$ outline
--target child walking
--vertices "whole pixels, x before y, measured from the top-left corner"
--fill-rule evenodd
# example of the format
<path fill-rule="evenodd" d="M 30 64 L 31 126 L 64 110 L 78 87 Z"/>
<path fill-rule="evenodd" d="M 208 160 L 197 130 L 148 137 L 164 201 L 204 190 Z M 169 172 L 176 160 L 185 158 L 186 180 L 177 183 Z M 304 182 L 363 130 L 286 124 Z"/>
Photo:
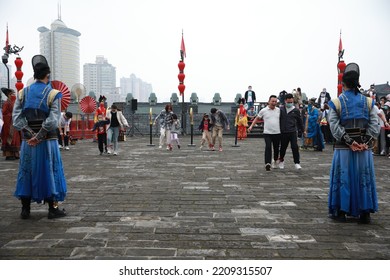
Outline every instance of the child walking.
<path fill-rule="evenodd" d="M 98 120 L 94 125 L 92 129 L 92 131 L 97 131 L 98 147 L 101 156 L 103 153 L 103 145 L 104 143 L 105 153 L 107 153 L 107 135 L 106 124 L 107 126 L 110 122 L 110 120 L 106 118 L 104 120 L 104 116 L 101 114 L 100 114 L 97 116 Z"/>
<path fill-rule="evenodd" d="M 212 144 L 210 131 L 211 131 L 212 126 L 210 123 L 209 115 L 205 113 L 198 128 L 201 132 L 202 130 L 202 135 L 200 147 L 200 150 L 202 150 L 205 143 L 207 141 L 209 149 L 212 149 Z"/>
<path fill-rule="evenodd" d="M 180 143 L 179 138 L 178 136 L 180 132 L 181 134 L 181 124 L 176 114 L 172 114 L 173 124 L 172 122 L 171 135 L 171 145 L 172 143 L 172 142 L 176 142 L 178 149 L 180 149 Z M 172 147 L 171 148 L 172 150 Z"/>

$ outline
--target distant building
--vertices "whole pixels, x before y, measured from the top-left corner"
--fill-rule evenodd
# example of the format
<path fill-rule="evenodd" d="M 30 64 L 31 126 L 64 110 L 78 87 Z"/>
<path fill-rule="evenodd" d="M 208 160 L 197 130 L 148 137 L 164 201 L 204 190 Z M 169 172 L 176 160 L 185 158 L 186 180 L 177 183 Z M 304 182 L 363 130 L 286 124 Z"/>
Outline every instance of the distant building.
<path fill-rule="evenodd" d="M 129 92 L 130 93 L 132 94 L 133 98 L 138 100 L 138 102 L 147 102 L 151 92 L 153 92 L 151 84 L 143 81 L 139 78 L 137 78 L 135 74 L 131 74 L 129 78 L 124 77 L 120 79 L 120 89 L 121 95 L 125 98 Z"/>
<path fill-rule="evenodd" d="M 64 23 L 60 17 L 51 24 L 51 30 L 43 26 L 37 29 L 40 33 L 40 54 L 45 56 L 51 69 L 51 80 L 58 80 L 64 82 L 70 90 L 75 83 L 80 83 L 80 50 L 79 37 L 81 33 L 73 29 L 68 28 Z"/>
<path fill-rule="evenodd" d="M 377 98 L 379 101 L 379 98 L 383 96 L 388 96 L 386 95 L 390 94 L 390 86 L 388 80 L 386 84 L 382 84 L 374 85 L 375 92 L 376 92 Z"/>
<path fill-rule="evenodd" d="M 110 104 L 120 101 L 120 97 L 116 87 L 116 68 L 108 63 L 107 59 L 102 56 L 96 56 L 96 63 L 88 63 L 83 65 L 83 82 L 87 92 L 94 92 L 97 98 L 101 95 L 107 96 L 107 103 Z"/>

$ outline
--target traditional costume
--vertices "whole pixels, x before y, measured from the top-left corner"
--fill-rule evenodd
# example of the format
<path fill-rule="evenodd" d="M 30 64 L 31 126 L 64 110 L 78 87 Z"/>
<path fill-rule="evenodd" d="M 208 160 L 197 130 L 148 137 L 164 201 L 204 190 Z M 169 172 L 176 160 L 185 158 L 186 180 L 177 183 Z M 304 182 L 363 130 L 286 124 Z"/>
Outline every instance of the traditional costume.
<path fill-rule="evenodd" d="M 50 71 L 45 58 L 42 56 L 34 56 L 32 61 L 33 63 L 35 83 L 19 91 L 15 104 L 13 116 L 13 124 L 16 129 L 22 132 L 23 141 L 21 147 L 21 156 L 15 191 L 14 195 L 22 200 L 22 211 L 21 216 L 24 220 L 30 216 L 30 202 L 34 201 L 38 203 L 44 202 L 48 202 L 49 206 L 49 211 L 48 218 L 56 218 L 65 216 L 64 212 L 55 207 L 56 201 L 63 201 L 66 195 L 67 189 L 58 142 L 56 130 L 58 126 L 60 115 L 60 99 L 63 93 L 53 89 L 50 82 L 44 83 L 48 78 Z"/>
<path fill-rule="evenodd" d="M 236 118 L 236 123 L 234 124 L 238 126 L 237 131 L 237 138 L 240 140 L 247 138 L 247 131 L 248 123 L 247 112 L 242 103 L 239 106 L 238 113 L 237 111 L 238 115 Z"/>
<path fill-rule="evenodd" d="M 16 97 L 13 90 L 6 88 L 1 88 L 2 92 L 7 96 L 7 100 L 3 103 L 2 110 L 3 119 L 4 123 L 1 132 L 2 144 L 1 149 L 3 152 L 3 156 L 5 156 L 7 160 L 12 160 L 19 159 L 19 152 L 20 148 L 21 140 L 20 132 L 16 130 L 12 124 L 12 113 Z"/>
<path fill-rule="evenodd" d="M 378 209 L 378 205 L 376 189 L 375 174 L 372 151 L 370 145 L 372 139 L 376 138 L 379 132 L 377 121 L 377 117 L 373 108 L 374 104 L 372 99 L 361 94 L 358 89 L 359 72 L 359 68 L 357 64 L 352 63 L 347 65 L 346 69 L 343 76 L 343 85 L 351 89 L 342 93 L 338 98 L 332 99 L 329 103 L 330 110 L 329 115 L 329 122 L 332 133 L 336 141 L 332 165 L 330 172 L 330 185 L 328 205 L 331 218 L 342 221 L 346 220 L 345 215 L 359 217 L 361 222 L 366 223 L 370 223 L 370 213 L 375 213 Z M 364 149 L 353 151 L 357 147 L 364 147 Z"/>

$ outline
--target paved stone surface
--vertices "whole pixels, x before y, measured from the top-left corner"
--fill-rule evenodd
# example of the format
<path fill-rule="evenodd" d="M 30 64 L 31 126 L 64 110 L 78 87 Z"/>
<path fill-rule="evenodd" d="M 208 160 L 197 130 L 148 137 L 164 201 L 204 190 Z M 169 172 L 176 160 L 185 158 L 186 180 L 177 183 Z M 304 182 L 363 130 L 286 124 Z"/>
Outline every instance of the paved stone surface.
<path fill-rule="evenodd" d="M 13 195 L 18 164 L 0 159 L 0 259 L 245 259 L 390 259 L 390 173 L 390 160 L 384 157 L 375 157 L 376 172 L 380 211 L 373 215 L 373 224 L 361 225 L 352 220 L 342 225 L 327 218 L 327 197 L 332 148 L 327 146 L 325 152 L 301 151 L 302 171 L 295 170 L 290 149 L 286 157 L 286 166 L 284 170 L 275 169 L 267 173 L 264 168 L 264 139 L 248 139 L 239 143 L 240 147 L 232 147 L 234 139 L 226 136 L 223 152 L 199 151 L 198 136 L 195 140 L 197 147 L 188 147 L 189 137 L 182 137 L 182 149 L 170 151 L 148 146 L 149 138 L 133 137 L 121 143 L 119 156 L 98 155 L 97 144 L 88 139 L 80 141 L 68 151 L 62 152 L 69 193 L 66 201 L 62 205 L 68 213 L 67 217 L 55 220 L 47 220 L 47 205 L 33 204 L 30 220 L 19 219 L 21 205 Z"/>

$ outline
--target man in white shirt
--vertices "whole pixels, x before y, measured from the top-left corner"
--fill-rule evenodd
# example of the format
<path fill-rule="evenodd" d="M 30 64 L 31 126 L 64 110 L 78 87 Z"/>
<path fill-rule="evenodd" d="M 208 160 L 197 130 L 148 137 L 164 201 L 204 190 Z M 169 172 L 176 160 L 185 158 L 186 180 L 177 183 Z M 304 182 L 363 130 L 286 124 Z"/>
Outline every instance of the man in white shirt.
<path fill-rule="evenodd" d="M 59 125 L 59 131 L 58 140 L 60 149 L 64 148 L 63 147 L 63 142 L 65 145 L 65 150 L 69 150 L 69 136 L 70 126 L 72 115 L 72 113 L 70 112 L 65 112 L 67 113 L 62 112 L 61 115 Z"/>
<path fill-rule="evenodd" d="M 262 109 L 252 123 L 248 130 L 251 131 L 251 130 L 258 120 L 263 119 L 264 121 L 264 127 L 263 136 L 266 144 L 265 149 L 265 167 L 266 171 L 270 171 L 272 166 L 272 168 L 277 168 L 278 165 L 279 149 L 281 139 L 280 122 L 280 108 L 276 107 L 278 101 L 276 95 L 271 95 L 268 102 L 268 106 Z M 272 146 L 273 148 L 273 161 L 272 158 Z"/>

